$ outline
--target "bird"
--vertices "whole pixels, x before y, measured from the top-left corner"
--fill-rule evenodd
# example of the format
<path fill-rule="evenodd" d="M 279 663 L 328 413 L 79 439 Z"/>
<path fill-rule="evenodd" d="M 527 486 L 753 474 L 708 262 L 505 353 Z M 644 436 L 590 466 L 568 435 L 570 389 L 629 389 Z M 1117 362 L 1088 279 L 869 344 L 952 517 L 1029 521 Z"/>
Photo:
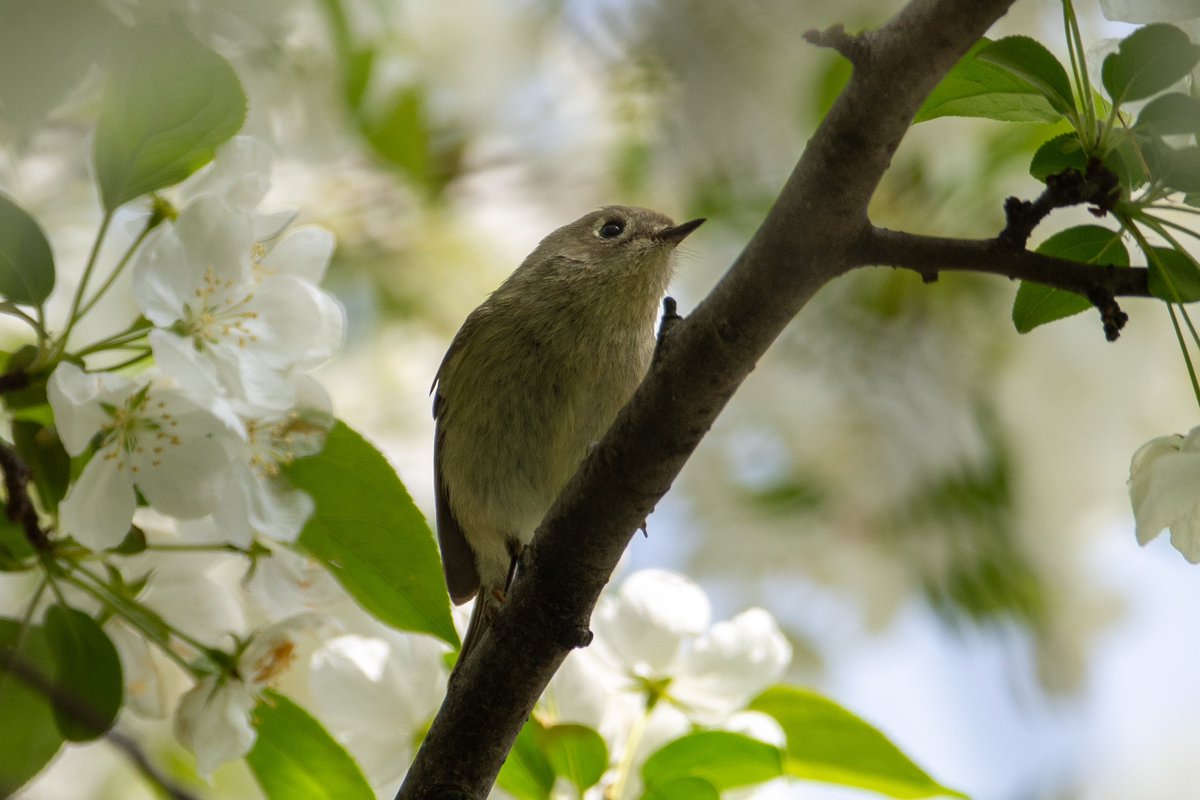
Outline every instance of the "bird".
<path fill-rule="evenodd" d="M 647 371 L 655 345 L 654 329 L 658 307 L 672 275 L 675 247 L 706 220 L 698 218 L 678 225 L 664 214 L 644 208 L 614 205 L 597 209 L 549 233 L 511 275 L 468 316 L 453 339 L 433 379 L 434 473 L 437 535 L 448 593 L 457 606 L 476 598 L 454 671 L 475 649 L 495 619 L 514 580 L 519 556 L 558 494 L 634 392 Z"/>

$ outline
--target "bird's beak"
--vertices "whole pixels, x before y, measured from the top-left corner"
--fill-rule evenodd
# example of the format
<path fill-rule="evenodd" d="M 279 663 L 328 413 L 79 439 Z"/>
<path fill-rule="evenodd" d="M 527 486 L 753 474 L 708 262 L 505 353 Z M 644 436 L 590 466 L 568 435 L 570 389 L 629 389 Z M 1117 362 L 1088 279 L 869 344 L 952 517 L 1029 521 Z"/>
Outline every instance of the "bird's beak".
<path fill-rule="evenodd" d="M 656 240 L 677 245 L 693 231 L 701 225 L 706 220 L 703 218 L 699 218 L 671 227 L 665 228 L 656 232 L 652 237 Z"/>

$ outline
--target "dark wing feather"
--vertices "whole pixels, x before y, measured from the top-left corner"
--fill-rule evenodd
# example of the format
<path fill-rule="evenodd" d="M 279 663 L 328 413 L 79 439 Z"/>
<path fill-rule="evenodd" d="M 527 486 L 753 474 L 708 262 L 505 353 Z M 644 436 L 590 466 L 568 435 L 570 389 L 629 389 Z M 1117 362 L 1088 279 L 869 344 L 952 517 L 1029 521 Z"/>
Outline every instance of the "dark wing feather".
<path fill-rule="evenodd" d="M 433 413 L 435 420 L 434 477 L 435 488 L 437 532 L 444 574 L 449 594 L 455 605 L 464 603 L 477 594 L 479 586 L 479 578 L 473 553 L 451 508 L 449 489 L 443 477 L 441 462 L 445 436 L 446 399 L 440 390 L 439 384 L 451 358 L 461 346 L 464 339 L 465 324 L 452 343 L 437 372 L 431 390 L 434 394 Z"/>
<path fill-rule="evenodd" d="M 479 586 L 479 577 L 476 568 L 474 555 L 450 507 L 449 490 L 442 477 L 441 457 L 444 434 L 439 423 L 435 439 L 434 470 L 437 531 L 445 579 L 450 596 L 455 604 L 465 603 L 475 595 Z"/>

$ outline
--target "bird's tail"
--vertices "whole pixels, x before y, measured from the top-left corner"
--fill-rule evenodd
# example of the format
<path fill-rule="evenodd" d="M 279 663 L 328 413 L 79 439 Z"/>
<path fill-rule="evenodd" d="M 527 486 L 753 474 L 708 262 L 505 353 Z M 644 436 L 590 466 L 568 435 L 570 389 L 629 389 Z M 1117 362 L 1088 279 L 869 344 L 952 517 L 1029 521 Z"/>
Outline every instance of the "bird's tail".
<path fill-rule="evenodd" d="M 462 643 L 458 658 L 452 671 L 452 676 L 464 662 L 468 655 L 480 642 L 490 627 L 489 615 L 487 609 L 487 602 L 482 591 L 476 597 L 475 602 Z"/>
<path fill-rule="evenodd" d="M 508 542 L 510 553 L 510 563 L 503 590 L 480 585 L 464 637 L 458 658 L 451 672 L 452 678 L 467 657 L 485 636 L 499 610 L 499 604 L 503 602 L 513 582 L 517 569 L 521 546 L 514 538 Z"/>

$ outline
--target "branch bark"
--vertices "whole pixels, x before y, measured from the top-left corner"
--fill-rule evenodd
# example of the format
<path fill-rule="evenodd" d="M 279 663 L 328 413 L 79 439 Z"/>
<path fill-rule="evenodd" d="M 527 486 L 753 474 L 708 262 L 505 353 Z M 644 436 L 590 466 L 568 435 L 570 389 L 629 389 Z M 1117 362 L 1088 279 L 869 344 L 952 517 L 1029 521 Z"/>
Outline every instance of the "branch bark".
<path fill-rule="evenodd" d="M 784 327 L 823 285 L 863 262 L 863 244 L 875 236 L 867 215 L 868 203 L 921 102 L 950 68 L 1014 0 L 914 0 L 881 29 L 847 39 L 843 33 L 833 42 L 853 53 L 854 70 L 845 90 L 815 133 L 768 216 L 726 275 L 689 317 L 672 325 L 646 378 L 604 438 L 568 484 L 523 555 L 519 576 L 491 632 L 460 670 L 396 798 L 485 798 L 514 740 L 541 693 L 570 649 L 584 641 L 591 611 L 631 537 L 666 491 L 726 403 Z"/>
<path fill-rule="evenodd" d="M 1147 268 L 1090 265 L 1025 250 L 1010 250 L 997 240 L 968 240 L 919 235 L 874 228 L 863 236 L 855 261 L 861 266 L 872 265 L 905 268 L 918 272 L 928 281 L 934 280 L 940 271 L 966 271 L 1001 275 L 1013 279 L 1027 280 L 1089 297 L 1101 290 L 1114 297 L 1125 296 L 1149 297 Z"/>

